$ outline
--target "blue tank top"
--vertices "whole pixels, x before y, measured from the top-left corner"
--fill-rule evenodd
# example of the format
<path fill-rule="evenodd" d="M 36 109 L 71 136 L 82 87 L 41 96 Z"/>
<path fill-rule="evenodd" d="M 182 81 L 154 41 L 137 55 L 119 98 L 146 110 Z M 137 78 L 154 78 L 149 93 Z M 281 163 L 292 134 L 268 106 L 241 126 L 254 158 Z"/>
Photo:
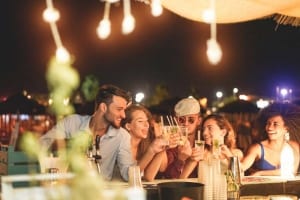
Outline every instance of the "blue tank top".
<path fill-rule="evenodd" d="M 256 169 L 261 170 L 272 170 L 277 169 L 277 167 L 271 164 L 267 161 L 264 158 L 264 149 L 262 144 L 261 143 L 257 143 L 260 145 L 261 149 L 261 158 L 255 162 L 255 165 Z"/>

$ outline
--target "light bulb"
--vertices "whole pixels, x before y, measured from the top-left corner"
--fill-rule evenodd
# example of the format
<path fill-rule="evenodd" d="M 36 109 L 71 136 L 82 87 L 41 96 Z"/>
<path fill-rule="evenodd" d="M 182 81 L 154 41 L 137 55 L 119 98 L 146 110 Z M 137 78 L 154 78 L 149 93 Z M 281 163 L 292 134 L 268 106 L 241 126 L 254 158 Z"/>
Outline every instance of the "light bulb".
<path fill-rule="evenodd" d="M 215 39 L 209 39 L 207 42 L 207 53 L 208 59 L 211 64 L 215 65 L 219 63 L 222 57 L 222 51 L 220 47 L 220 46 Z"/>
<path fill-rule="evenodd" d="M 58 62 L 65 63 L 70 61 L 70 55 L 68 51 L 63 47 L 62 46 L 58 48 L 57 47 L 56 54 L 56 58 Z"/>
<path fill-rule="evenodd" d="M 152 15 L 156 17 L 161 15 L 163 11 L 163 10 L 160 0 L 152 0 L 151 5 L 151 11 Z"/>
<path fill-rule="evenodd" d="M 212 9 L 207 9 L 203 11 L 202 17 L 203 21 L 207 23 L 211 23 L 215 21 L 215 11 Z"/>
<path fill-rule="evenodd" d="M 135 20 L 131 14 L 127 15 L 126 15 L 123 20 L 122 25 L 122 32 L 123 34 L 127 34 L 131 33 L 134 29 L 135 25 Z"/>
<path fill-rule="evenodd" d="M 43 13 L 43 17 L 46 22 L 55 22 L 60 18 L 60 14 L 58 10 L 54 8 L 47 8 Z"/>
<path fill-rule="evenodd" d="M 105 39 L 108 38 L 109 34 L 110 36 L 111 30 L 111 25 L 110 20 L 106 19 L 102 19 L 104 20 L 101 20 L 97 29 L 97 33 L 99 38 L 101 39 Z"/>

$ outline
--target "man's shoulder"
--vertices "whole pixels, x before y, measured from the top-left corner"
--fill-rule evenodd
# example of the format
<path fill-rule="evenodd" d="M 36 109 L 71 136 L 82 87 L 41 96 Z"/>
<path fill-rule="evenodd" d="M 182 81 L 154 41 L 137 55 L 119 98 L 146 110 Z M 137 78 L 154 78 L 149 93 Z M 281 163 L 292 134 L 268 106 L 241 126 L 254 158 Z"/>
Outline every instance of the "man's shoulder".
<path fill-rule="evenodd" d="M 90 116 L 86 115 L 72 114 L 70 115 L 69 115 L 60 120 L 60 122 L 67 123 L 75 123 L 80 124 L 89 120 L 90 118 Z"/>
<path fill-rule="evenodd" d="M 91 117 L 88 115 L 82 115 L 76 114 L 73 114 L 69 115 L 63 118 L 62 120 L 78 120 L 82 121 L 86 119 L 88 119 Z"/>
<path fill-rule="evenodd" d="M 72 114 L 67 116 L 58 122 L 59 126 L 65 127 L 66 128 L 68 127 L 72 129 L 85 129 L 89 122 L 90 118 L 90 116 L 86 115 Z"/>

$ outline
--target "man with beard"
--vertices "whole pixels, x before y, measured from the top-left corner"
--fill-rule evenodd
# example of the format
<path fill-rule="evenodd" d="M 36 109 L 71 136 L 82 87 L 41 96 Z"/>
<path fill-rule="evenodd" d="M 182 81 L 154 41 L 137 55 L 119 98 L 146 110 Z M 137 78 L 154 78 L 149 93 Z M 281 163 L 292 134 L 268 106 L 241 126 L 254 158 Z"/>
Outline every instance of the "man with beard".
<path fill-rule="evenodd" d="M 85 116 L 76 114 L 71 115 L 58 122 L 56 126 L 55 126 L 40 138 L 40 143 L 44 146 L 49 148 L 56 139 L 70 139 L 84 133 L 90 134 L 94 141 L 93 146 L 98 148 L 99 156 L 101 156 L 101 174 L 105 180 L 111 180 L 113 177 L 114 165 L 117 164 L 121 175 L 124 180 L 128 181 L 128 167 L 134 164 L 132 157 L 130 145 L 130 136 L 126 130 L 121 127 L 121 120 L 125 118 L 125 109 L 131 103 L 131 98 L 127 92 L 113 85 L 103 85 L 99 90 L 95 100 L 95 110 L 92 116 L 86 115 Z"/>

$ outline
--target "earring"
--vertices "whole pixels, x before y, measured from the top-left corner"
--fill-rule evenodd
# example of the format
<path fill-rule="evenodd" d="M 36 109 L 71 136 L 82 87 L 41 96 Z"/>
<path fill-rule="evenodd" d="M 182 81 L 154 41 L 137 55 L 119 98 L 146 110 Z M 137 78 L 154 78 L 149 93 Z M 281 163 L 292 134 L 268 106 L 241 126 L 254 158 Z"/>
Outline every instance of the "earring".
<path fill-rule="evenodd" d="M 286 132 L 284 136 L 285 141 L 289 141 L 290 140 L 290 136 L 289 132 Z"/>

